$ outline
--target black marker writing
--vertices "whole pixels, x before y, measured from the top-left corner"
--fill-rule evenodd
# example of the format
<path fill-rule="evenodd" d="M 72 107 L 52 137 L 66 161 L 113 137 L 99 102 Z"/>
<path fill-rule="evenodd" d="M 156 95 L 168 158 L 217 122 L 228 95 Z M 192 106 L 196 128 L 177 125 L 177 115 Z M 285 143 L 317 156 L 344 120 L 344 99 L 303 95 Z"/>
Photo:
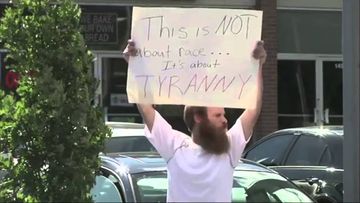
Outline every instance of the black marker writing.
<path fill-rule="evenodd" d="M 238 99 L 240 99 L 243 91 L 243 89 L 245 85 L 250 79 L 252 76 L 253 75 L 249 75 L 247 79 L 246 78 L 245 83 L 241 75 L 239 73 L 238 75 L 242 83 L 239 94 L 238 95 Z"/>
<path fill-rule="evenodd" d="M 234 76 L 221 76 L 221 78 L 218 74 L 210 75 L 202 75 L 194 74 L 188 81 L 188 78 L 181 77 L 175 74 L 171 75 L 160 75 L 156 76 L 152 75 L 140 75 L 134 76 L 139 80 L 141 80 L 140 85 L 142 85 L 143 95 L 144 99 L 147 96 L 149 92 L 157 92 L 159 97 L 163 96 L 163 92 L 169 98 L 175 95 L 179 94 L 182 96 L 187 94 L 191 92 L 192 93 L 202 92 L 206 93 L 213 92 L 219 92 L 225 93 L 229 91 L 236 91 L 240 88 L 239 94 L 233 96 L 237 98 L 237 99 L 241 99 L 242 92 L 252 76 L 252 75 L 247 76 L 245 80 L 243 75 L 239 74 L 238 73 L 238 77 Z M 156 77 L 157 79 L 153 78 Z"/>
<path fill-rule="evenodd" d="M 145 77 L 144 86 L 143 90 L 144 94 L 144 97 L 146 97 L 147 93 L 146 95 L 147 90 L 147 86 L 149 77 L 156 77 L 153 75 L 138 75 L 134 77 L 138 78 L 142 78 Z"/>
<path fill-rule="evenodd" d="M 244 14 L 240 15 L 237 15 L 229 17 L 228 15 L 225 15 L 218 26 L 215 32 L 215 34 L 220 34 L 224 35 L 228 33 L 231 33 L 235 35 L 239 34 L 239 33 L 245 29 L 245 38 L 247 39 L 249 34 L 249 30 L 250 18 L 253 17 L 257 18 L 257 16 L 256 15 L 248 14 Z M 246 19 L 245 24 L 246 22 L 246 26 L 244 29 L 243 23 L 244 25 L 244 21 L 243 17 L 244 18 Z"/>

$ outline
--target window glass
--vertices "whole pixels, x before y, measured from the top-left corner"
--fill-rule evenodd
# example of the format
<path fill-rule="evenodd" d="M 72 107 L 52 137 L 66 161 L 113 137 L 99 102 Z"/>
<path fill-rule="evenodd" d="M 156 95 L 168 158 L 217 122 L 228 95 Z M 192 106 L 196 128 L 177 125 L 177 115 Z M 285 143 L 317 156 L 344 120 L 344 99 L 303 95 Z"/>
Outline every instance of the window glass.
<path fill-rule="evenodd" d="M 279 135 L 266 140 L 249 151 L 245 156 L 245 158 L 255 161 L 260 161 L 260 159 L 262 163 L 266 165 L 279 165 L 281 162 L 284 154 L 286 150 L 289 146 L 292 139 L 292 136 L 288 135 Z"/>
<path fill-rule="evenodd" d="M 285 60 L 278 60 L 278 82 L 279 108 L 279 114 L 312 114 L 313 110 L 315 98 L 315 61 L 307 61 Z"/>
<path fill-rule="evenodd" d="M 320 162 L 319 166 L 320 165 L 327 166 L 331 165 L 331 155 L 330 151 L 328 147 L 327 146 L 324 152 L 321 157 Z"/>
<path fill-rule="evenodd" d="M 102 85 L 101 83 L 102 91 L 102 103 L 105 108 L 106 113 L 108 121 L 112 121 L 133 122 L 142 123 L 142 119 L 135 104 L 128 103 L 127 92 L 126 94 L 127 72 L 128 68 L 127 63 L 123 58 L 103 57 L 105 58 L 101 58 L 102 70 Z"/>
<path fill-rule="evenodd" d="M 334 125 L 343 125 L 343 91 L 342 78 L 343 74 L 342 69 L 342 61 L 324 61 L 323 64 L 323 72 L 324 94 L 323 92 L 324 98 L 324 108 L 329 110 L 329 124 Z"/>
<path fill-rule="evenodd" d="M 135 174 L 133 177 L 134 183 L 135 183 L 134 187 L 137 201 L 140 202 L 166 202 L 167 191 L 168 185 L 167 175 L 166 172 L 148 172 L 150 173 Z"/>
<path fill-rule="evenodd" d="M 90 191 L 92 198 L 95 203 L 98 202 L 123 202 L 119 191 L 115 184 L 111 179 L 101 175 L 97 176 L 96 175 L 95 183 L 94 187 Z"/>
<path fill-rule="evenodd" d="M 342 54 L 341 45 L 342 17 L 341 11 L 322 11 L 318 10 L 314 11 L 310 10 L 292 10 L 278 10 L 277 14 L 278 24 L 278 40 L 278 48 L 280 53 L 305 53 Z"/>
<path fill-rule="evenodd" d="M 313 115 L 315 106 L 315 100 L 316 95 L 315 88 L 315 61 L 284 60 L 278 60 L 278 115 L 279 129 L 294 127 L 305 126 L 313 125 L 314 119 Z"/>
<path fill-rule="evenodd" d="M 320 160 L 323 153 L 326 147 L 327 147 L 325 143 L 319 137 L 315 136 L 306 135 L 302 135 L 295 144 L 290 153 L 286 162 L 286 165 L 319 165 Z"/>

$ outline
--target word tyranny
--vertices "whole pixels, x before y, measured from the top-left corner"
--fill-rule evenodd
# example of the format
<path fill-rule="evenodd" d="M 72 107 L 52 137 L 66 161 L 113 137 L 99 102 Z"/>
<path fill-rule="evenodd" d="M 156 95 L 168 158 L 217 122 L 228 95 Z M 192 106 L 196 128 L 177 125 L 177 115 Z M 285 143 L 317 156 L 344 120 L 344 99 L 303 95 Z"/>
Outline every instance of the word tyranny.
<path fill-rule="evenodd" d="M 195 74 L 188 80 L 187 78 L 181 77 L 177 75 L 137 75 L 135 76 L 143 92 L 142 95 L 145 98 L 152 93 L 152 95 L 157 94 L 159 97 L 166 96 L 170 98 L 172 94 L 179 94 L 184 95 L 190 92 L 196 93 L 199 92 L 212 92 L 219 91 L 224 93 L 231 89 L 231 87 L 236 88 L 238 91 L 237 96 L 236 94 L 237 99 L 240 99 L 245 86 L 249 81 L 252 76 L 251 74 L 246 77 L 240 74 L 236 76 L 227 77 L 229 76 L 220 76 L 217 74 L 211 76 L 207 75 L 201 75 Z"/>

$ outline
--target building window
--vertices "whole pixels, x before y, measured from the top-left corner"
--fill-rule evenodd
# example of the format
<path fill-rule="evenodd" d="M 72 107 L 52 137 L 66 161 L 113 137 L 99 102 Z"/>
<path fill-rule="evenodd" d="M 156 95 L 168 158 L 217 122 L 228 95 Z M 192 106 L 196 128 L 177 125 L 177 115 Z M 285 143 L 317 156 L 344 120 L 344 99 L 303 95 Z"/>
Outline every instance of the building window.
<path fill-rule="evenodd" d="M 313 53 L 332 54 L 341 54 L 341 36 L 342 26 L 341 22 L 342 20 L 341 11 L 297 10 L 278 10 L 278 51 L 281 53 L 308 53 L 315 54 Z"/>

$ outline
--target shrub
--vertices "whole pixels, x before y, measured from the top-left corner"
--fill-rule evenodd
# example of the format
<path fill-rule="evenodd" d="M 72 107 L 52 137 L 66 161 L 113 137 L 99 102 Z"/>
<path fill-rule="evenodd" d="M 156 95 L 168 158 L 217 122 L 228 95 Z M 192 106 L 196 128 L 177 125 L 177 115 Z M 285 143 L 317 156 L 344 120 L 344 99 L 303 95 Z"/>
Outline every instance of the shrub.
<path fill-rule="evenodd" d="M 15 94 L 0 93 L 0 149 L 8 156 L 1 156 L 0 167 L 7 170 L 6 178 L 0 183 L 0 201 L 49 202 L 68 202 L 91 201 L 90 190 L 94 184 L 95 172 L 99 167 L 100 162 L 98 155 L 104 145 L 105 138 L 110 135 L 110 131 L 104 124 L 102 113 L 99 108 L 94 106 L 92 101 L 94 97 L 96 81 L 93 76 L 92 71 L 93 56 L 86 46 L 80 31 L 79 23 L 81 11 L 78 5 L 71 0 L 19 0 L 13 2 L 12 6 L 6 9 L 0 25 L 0 40 L 8 51 L 7 58 L 13 62 L 8 66 L 21 75 L 20 84 Z"/>

